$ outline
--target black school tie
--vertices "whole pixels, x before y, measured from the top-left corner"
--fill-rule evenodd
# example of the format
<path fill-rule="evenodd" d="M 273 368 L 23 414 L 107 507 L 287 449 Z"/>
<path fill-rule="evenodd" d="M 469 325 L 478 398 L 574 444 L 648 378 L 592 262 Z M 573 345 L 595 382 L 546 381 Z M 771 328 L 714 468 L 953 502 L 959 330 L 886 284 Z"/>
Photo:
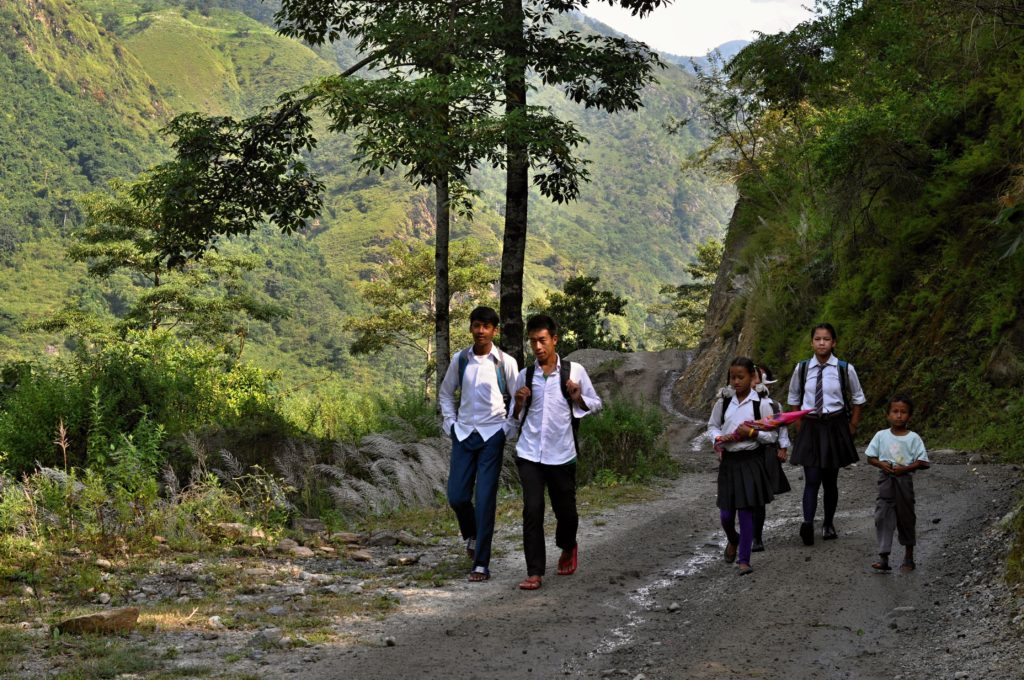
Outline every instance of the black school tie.
<path fill-rule="evenodd" d="M 826 365 L 824 364 L 818 364 L 818 373 L 814 398 L 814 407 L 816 415 L 821 415 L 823 412 L 824 397 L 823 392 L 823 372 Z"/>

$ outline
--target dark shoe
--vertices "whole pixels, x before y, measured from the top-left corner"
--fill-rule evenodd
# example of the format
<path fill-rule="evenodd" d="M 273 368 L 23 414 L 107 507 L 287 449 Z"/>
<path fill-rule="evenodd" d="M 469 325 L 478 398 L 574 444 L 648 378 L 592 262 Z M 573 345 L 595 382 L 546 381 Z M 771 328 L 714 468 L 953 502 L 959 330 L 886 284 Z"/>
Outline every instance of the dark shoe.
<path fill-rule="evenodd" d="M 800 528 L 800 536 L 805 546 L 812 546 L 814 542 L 813 522 L 802 522 Z"/>
<path fill-rule="evenodd" d="M 822 531 L 822 536 L 823 540 L 834 540 L 838 538 L 837 533 L 834 527 L 830 525 L 828 526 L 823 526 Z"/>
<path fill-rule="evenodd" d="M 752 543 L 751 552 L 762 552 L 765 550 L 764 545 L 762 540 L 755 539 Z"/>
<path fill-rule="evenodd" d="M 738 548 L 737 544 L 728 542 L 724 553 L 724 558 L 727 563 L 733 563 L 736 559 Z"/>

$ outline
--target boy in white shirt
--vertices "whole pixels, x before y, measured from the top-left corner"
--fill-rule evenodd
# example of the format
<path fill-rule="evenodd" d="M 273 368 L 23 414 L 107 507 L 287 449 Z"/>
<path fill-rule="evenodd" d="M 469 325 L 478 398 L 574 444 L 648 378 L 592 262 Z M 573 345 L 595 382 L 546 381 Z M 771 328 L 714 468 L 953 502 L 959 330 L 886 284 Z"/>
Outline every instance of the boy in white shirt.
<path fill-rule="evenodd" d="M 518 585 L 523 590 L 539 590 L 545 572 L 544 493 L 547 488 L 556 522 L 556 544 L 561 550 L 557 571 L 558 575 L 572 575 L 578 567 L 576 488 L 577 445 L 576 430 L 580 419 L 601 410 L 602 401 L 595 391 L 585 368 L 579 363 L 561 359 L 557 353 L 558 331 L 556 322 L 549 315 L 539 314 L 528 319 L 526 331 L 535 361 L 522 370 L 516 380 L 513 391 L 515 401 L 510 420 L 520 426 L 516 461 L 523 492 L 523 534 L 528 577 Z"/>
<path fill-rule="evenodd" d="M 876 533 L 879 546 L 879 561 L 870 565 L 877 571 L 890 572 L 889 558 L 894 530 L 898 531 L 899 543 L 905 547 L 905 556 L 899 571 L 906 573 L 915 569 L 913 550 L 916 540 L 916 522 L 913 474 L 916 470 L 929 468 L 930 462 L 921 437 L 908 429 L 907 424 L 913 412 L 913 403 L 909 397 L 898 395 L 889 400 L 887 418 L 891 428 L 876 432 L 866 451 L 867 462 L 880 469 L 875 516 Z"/>
<path fill-rule="evenodd" d="M 443 431 L 453 440 L 447 494 L 449 502 L 456 514 L 468 554 L 474 563 L 468 578 L 472 583 L 489 580 L 489 565 L 496 510 L 496 499 L 506 437 L 509 428 L 508 411 L 511 400 L 511 388 L 518 372 L 518 365 L 513 357 L 502 352 L 493 342 L 499 323 L 498 313 L 490 307 L 477 307 L 470 314 L 470 330 L 475 344 L 455 354 L 440 388 L 439 402 L 443 418 Z M 460 392 L 457 404 L 455 392 Z"/>

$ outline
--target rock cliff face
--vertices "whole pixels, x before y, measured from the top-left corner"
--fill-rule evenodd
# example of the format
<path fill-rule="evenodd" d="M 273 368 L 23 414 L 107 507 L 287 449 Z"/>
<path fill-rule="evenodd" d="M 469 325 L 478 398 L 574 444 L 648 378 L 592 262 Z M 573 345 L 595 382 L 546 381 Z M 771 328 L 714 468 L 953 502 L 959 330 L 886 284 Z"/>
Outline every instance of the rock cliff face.
<path fill-rule="evenodd" d="M 726 239 L 722 260 L 710 301 L 704 332 L 695 354 L 673 386 L 672 401 L 678 411 L 696 418 L 705 418 L 710 412 L 712 400 L 718 388 L 725 384 L 729 361 L 736 356 L 749 356 L 752 351 L 752 337 L 743 331 L 747 321 L 742 313 L 743 306 L 736 304 L 747 283 L 745 276 L 734 274 L 737 253 L 741 251 L 749 235 L 734 227 L 742 222 L 742 212 L 753 208 L 741 199 L 734 209 Z"/>

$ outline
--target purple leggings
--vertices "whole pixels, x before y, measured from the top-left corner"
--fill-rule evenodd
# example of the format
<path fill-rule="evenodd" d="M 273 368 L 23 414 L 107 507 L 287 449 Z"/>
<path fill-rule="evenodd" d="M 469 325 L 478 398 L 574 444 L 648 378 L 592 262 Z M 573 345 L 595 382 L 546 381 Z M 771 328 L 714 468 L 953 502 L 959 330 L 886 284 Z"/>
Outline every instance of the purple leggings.
<path fill-rule="evenodd" d="M 720 518 L 722 526 L 727 536 L 729 543 L 738 544 L 737 562 L 748 565 L 750 561 L 753 533 L 753 509 L 747 508 L 736 510 L 720 510 Z M 738 536 L 735 527 L 735 516 L 738 511 L 740 530 Z"/>

